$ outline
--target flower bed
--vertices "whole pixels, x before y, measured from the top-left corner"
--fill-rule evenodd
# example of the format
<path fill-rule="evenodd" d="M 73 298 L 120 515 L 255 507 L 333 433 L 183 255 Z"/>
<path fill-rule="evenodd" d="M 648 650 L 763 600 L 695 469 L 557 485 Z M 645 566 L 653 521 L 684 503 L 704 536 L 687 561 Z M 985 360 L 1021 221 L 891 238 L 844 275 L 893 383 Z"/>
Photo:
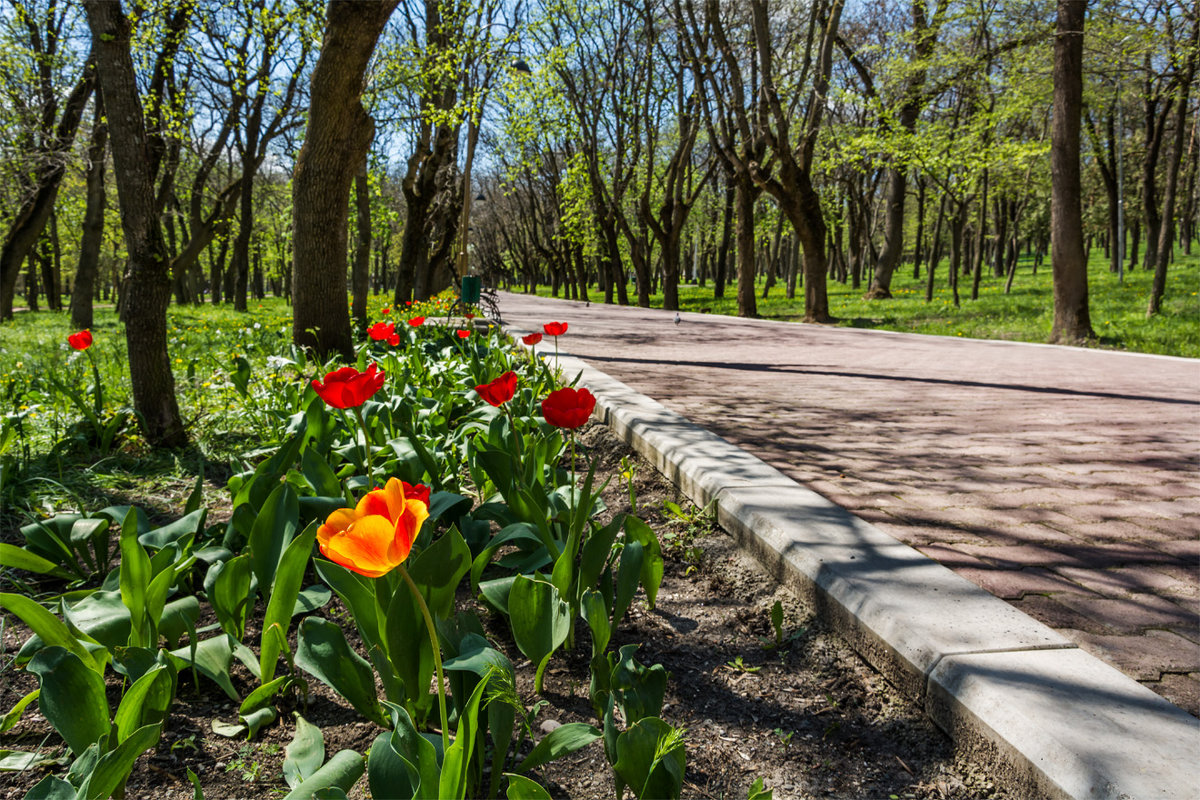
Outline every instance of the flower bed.
<path fill-rule="evenodd" d="M 171 524 L 155 527 L 135 509 L 113 507 L 86 516 L 62 515 L 23 527 L 25 547 L 5 546 L 5 565 L 21 568 L 27 592 L 5 592 L 0 603 L 22 623 L 4 630 L 6 660 L 4 765 L 25 766 L 0 796 L 107 796 L 111 794 L 237 797 L 284 789 L 290 796 L 457 797 L 632 796 L 770 796 L 755 777 L 789 797 L 829 789 L 844 796 L 981 792 L 985 785 L 953 766 L 946 740 L 859 665 L 827 635 L 811 626 L 808 613 L 744 563 L 697 511 L 680 509 L 661 484 L 639 500 L 651 472 L 596 431 L 576 442 L 594 402 L 585 390 L 559 386 L 550 370 L 491 334 L 475 336 L 467 329 L 391 324 L 362 343 L 357 364 L 255 395 L 275 443 L 252 453 L 228 483 L 229 520 L 210 525 L 197 488 Z M 297 376 L 319 369 L 291 352 Z M 872 766 L 847 770 L 869 751 Z M 162 792 L 165 772 L 177 778 Z"/>

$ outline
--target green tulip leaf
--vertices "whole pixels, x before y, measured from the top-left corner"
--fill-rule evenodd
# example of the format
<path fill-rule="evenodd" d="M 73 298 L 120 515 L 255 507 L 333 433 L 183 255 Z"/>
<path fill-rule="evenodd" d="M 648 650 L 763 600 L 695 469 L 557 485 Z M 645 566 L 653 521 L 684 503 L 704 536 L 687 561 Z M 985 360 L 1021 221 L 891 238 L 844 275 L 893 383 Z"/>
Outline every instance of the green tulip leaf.
<path fill-rule="evenodd" d="M 286 795 L 283 800 L 314 800 L 322 790 L 339 788 L 344 794 L 353 786 L 364 773 L 365 769 L 362 756 L 353 750 L 340 750 L 332 758 Z"/>
<path fill-rule="evenodd" d="M 289 788 L 294 789 L 303 781 L 312 776 L 323 764 L 325 752 L 323 736 L 320 728 L 310 723 L 297 713 L 295 717 L 296 721 L 296 729 L 292 740 L 286 748 L 283 769 L 284 776 Z"/>
<path fill-rule="evenodd" d="M 299 519 L 299 503 L 294 491 L 287 483 L 282 483 L 270 493 L 256 517 L 251 530 L 248 544 L 252 559 L 253 568 L 260 590 L 265 593 L 272 587 L 279 562 L 285 550 L 295 535 Z"/>
<path fill-rule="evenodd" d="M 680 798 L 685 768 L 685 751 L 681 732 L 654 716 L 640 720 L 618 736 L 616 742 L 617 758 L 613 766 L 615 772 L 632 789 L 639 800 L 663 800 Z"/>
<path fill-rule="evenodd" d="M 514 580 L 508 597 L 509 619 L 515 641 L 519 648 L 537 667 L 535 678 L 535 691 L 541 694 L 543 674 L 552 654 L 566 640 L 572 621 L 568 605 L 562 601 L 556 588 L 549 582 L 518 575 Z"/>
<path fill-rule="evenodd" d="M 339 626 L 335 623 L 316 617 L 307 617 L 300 623 L 295 663 L 300 667 L 339 693 L 361 714 L 380 725 L 385 724 L 376 693 L 374 675 L 370 664 L 350 648 Z"/>
<path fill-rule="evenodd" d="M 556 728 L 544 737 L 518 766 L 519 771 L 528 772 L 565 755 L 575 752 L 585 747 L 602 736 L 601 731 L 595 727 L 586 723 L 572 722 Z"/>
<path fill-rule="evenodd" d="M 46 574 L 61 578 L 69 578 L 71 573 L 55 562 L 24 548 L 5 543 L 0 543 L 0 567 L 7 568 L 19 569 L 39 574 Z"/>
<path fill-rule="evenodd" d="M 504 777 L 508 778 L 508 786 L 506 794 L 507 800 L 551 800 L 551 796 L 546 789 L 532 780 L 521 775 L 505 772 Z"/>
<path fill-rule="evenodd" d="M 286 546 L 279 560 L 274 583 L 264 616 L 260 648 L 260 679 L 265 683 L 272 681 L 282 642 L 285 646 L 287 632 L 316 536 L 317 526 L 315 521 Z"/>
<path fill-rule="evenodd" d="M 61 647 L 52 646 L 42 649 L 30 662 L 27 669 L 38 676 L 40 686 L 39 709 L 64 740 L 75 755 L 80 755 L 90 746 L 108 734 L 111 727 L 103 677 L 99 673 L 85 665 L 76 654 Z"/>

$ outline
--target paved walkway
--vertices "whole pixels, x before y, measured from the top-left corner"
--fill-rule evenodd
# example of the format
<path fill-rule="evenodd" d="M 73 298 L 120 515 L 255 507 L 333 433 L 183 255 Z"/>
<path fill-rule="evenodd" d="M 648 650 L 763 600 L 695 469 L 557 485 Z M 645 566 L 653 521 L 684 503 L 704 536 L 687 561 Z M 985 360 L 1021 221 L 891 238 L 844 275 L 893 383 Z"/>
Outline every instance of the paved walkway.
<path fill-rule="evenodd" d="M 1200 361 L 1079 349 L 911 335 L 683 313 L 677 326 L 672 312 L 501 294 L 504 322 L 534 331 L 551 319 L 570 323 L 559 347 L 749 452 L 1051 627 L 1194 715 L 1200 708 Z"/>

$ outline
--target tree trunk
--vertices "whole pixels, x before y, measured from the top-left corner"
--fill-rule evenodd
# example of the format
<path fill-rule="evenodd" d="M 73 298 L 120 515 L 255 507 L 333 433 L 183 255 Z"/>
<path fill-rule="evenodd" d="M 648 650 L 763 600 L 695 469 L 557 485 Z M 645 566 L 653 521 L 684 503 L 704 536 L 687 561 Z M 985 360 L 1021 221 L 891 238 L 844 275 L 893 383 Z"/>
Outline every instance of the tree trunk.
<path fill-rule="evenodd" d="M 926 184 L 922 178 L 918 178 L 917 217 L 917 227 L 913 257 L 913 280 L 920 279 L 920 266 L 923 253 L 926 197 Z"/>
<path fill-rule="evenodd" d="M 735 202 L 737 214 L 736 240 L 738 280 L 738 315 L 744 317 L 757 317 L 755 286 L 754 217 L 755 200 L 759 191 L 748 175 L 739 175 L 736 180 Z"/>
<path fill-rule="evenodd" d="M 371 217 L 369 184 L 367 170 L 367 163 L 365 157 L 354 180 L 357 229 L 357 242 L 352 270 L 353 306 L 352 312 L 356 323 L 365 328 L 367 324 L 367 301 L 369 290 L 371 234 Z"/>
<path fill-rule="evenodd" d="M 70 309 L 73 327 L 78 330 L 89 329 L 94 325 L 93 300 L 103 238 L 106 199 L 104 178 L 107 143 L 107 126 L 103 120 L 103 106 L 100 92 L 97 92 L 86 176 L 86 204 L 74 290 L 71 295 Z"/>
<path fill-rule="evenodd" d="M 311 78 L 309 118 L 305 141 L 297 158 L 293 180 L 294 253 L 293 260 L 293 341 L 300 347 L 313 348 L 321 359 L 335 353 L 349 360 L 353 352 L 347 302 L 345 262 L 350 184 L 371 143 L 374 125 L 361 103 L 366 67 L 380 35 L 398 0 L 382 0 L 373 3 L 331 2 L 320 55 Z"/>
<path fill-rule="evenodd" d="M 37 264 L 37 251 L 31 250 L 26 258 L 27 264 L 25 283 L 25 289 L 26 305 L 29 311 L 35 313 L 40 310 L 39 299 L 39 286 Z"/>
<path fill-rule="evenodd" d="M 11 319 L 15 287 L 21 268 L 45 227 L 53 210 L 59 188 L 69 160 L 67 155 L 75 136 L 85 107 L 95 85 L 94 59 L 89 55 L 82 76 L 64 103 L 62 116 L 48 144 L 38 156 L 38 163 L 20 204 L 11 218 L 12 222 L 0 246 L 0 320 Z"/>
<path fill-rule="evenodd" d="M 187 444 L 187 437 L 177 403 L 167 344 L 166 312 L 171 290 L 166 249 L 157 220 L 146 133 L 138 86 L 130 50 L 131 26 L 119 2 L 111 0 L 85 0 L 99 80 L 103 86 L 104 100 L 111 133 L 114 168 L 123 229 L 129 260 L 121 301 L 126 334 L 133 401 L 148 441 L 155 446 L 176 447 Z"/>
<path fill-rule="evenodd" d="M 1053 123 L 1051 149 L 1052 188 L 1051 207 L 1051 265 L 1053 274 L 1054 318 L 1050 342 L 1073 343 L 1096 338 L 1090 323 L 1088 300 L 1087 265 L 1083 238 L 1080 167 L 1080 129 L 1081 125 L 1083 32 L 1087 0 L 1057 0 L 1057 34 L 1054 46 L 1054 68 Z"/>
<path fill-rule="evenodd" d="M 887 212 L 884 245 L 875 268 L 870 287 L 864 297 L 868 299 L 882 299 L 891 298 L 890 284 L 895 268 L 899 265 L 903 250 L 904 206 L 907 189 L 907 175 L 905 171 L 894 166 L 888 169 L 888 185 L 886 198 Z"/>
<path fill-rule="evenodd" d="M 716 267 L 714 277 L 714 299 L 722 299 L 724 296 L 728 273 L 728 260 L 732 237 L 732 222 L 734 214 L 735 192 L 734 182 L 729 181 L 726 186 L 721 238 L 718 251 Z"/>
<path fill-rule="evenodd" d="M 1170 159 L 1167 164 L 1167 171 L 1159 233 L 1157 240 L 1155 270 L 1147 311 L 1147 317 L 1152 317 L 1160 312 L 1165 289 L 1167 270 L 1171 259 L 1174 242 L 1174 223 L 1179 173 L 1184 151 L 1184 135 L 1186 127 L 1191 85 L 1196 73 L 1197 48 L 1200 43 L 1200 13 L 1194 19 L 1189 53 L 1182 77 L 1179 99 L 1177 103 Z"/>

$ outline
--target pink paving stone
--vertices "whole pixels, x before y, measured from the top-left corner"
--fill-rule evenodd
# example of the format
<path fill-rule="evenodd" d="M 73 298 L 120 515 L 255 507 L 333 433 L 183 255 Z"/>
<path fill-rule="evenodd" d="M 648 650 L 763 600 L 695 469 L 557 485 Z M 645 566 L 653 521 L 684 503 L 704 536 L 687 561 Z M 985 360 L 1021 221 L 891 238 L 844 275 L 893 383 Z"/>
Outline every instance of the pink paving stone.
<path fill-rule="evenodd" d="M 1195 568 L 1197 573 L 1200 573 L 1200 539 L 1192 537 L 1184 538 L 1168 541 L 1156 542 L 1151 545 L 1154 549 L 1171 554 L 1185 560 L 1190 561 Z"/>
<path fill-rule="evenodd" d="M 1115 666 L 1122 671 L 1140 681 L 1158 681 L 1164 672 L 1186 673 L 1200 670 L 1200 645 L 1165 631 L 1149 631 L 1144 635 L 1104 635 L 1075 630 L 1059 630 L 1081 647 Z"/>
<path fill-rule="evenodd" d="M 1010 601 L 1011 605 L 1039 621 L 1057 630 L 1073 629 L 1096 633 L 1112 633 L 1106 626 L 1084 613 L 1079 612 L 1056 601 L 1056 597 L 1065 597 L 1066 595 L 1047 596 L 1034 594 L 1028 594 L 1018 601 Z"/>
<path fill-rule="evenodd" d="M 1198 624 L 1197 618 L 1175 603 L 1155 595 L 1141 594 L 1119 599 L 1086 597 L 1070 594 L 1055 595 L 1055 599 L 1063 605 L 1094 620 L 1112 632 L 1133 632 L 1152 627 L 1190 626 Z"/>
<path fill-rule="evenodd" d="M 1141 542 L 1170 540 L 1167 534 L 1137 519 L 1117 519 L 1096 523 L 1082 523 L 1071 520 L 1068 526 L 1063 528 L 1082 541 L 1134 541 Z M 1057 523 L 1049 522 L 1048 524 L 1058 527 Z"/>
<path fill-rule="evenodd" d="M 1093 594 L 1088 589 L 1061 577 L 1047 570 L 1038 568 L 1029 568 L 1017 571 L 1002 569 L 983 569 L 960 567 L 954 571 L 996 596 L 1006 600 L 1018 600 L 1028 594 L 1053 594 L 1057 597 L 1059 593 L 1072 592 L 1087 595 Z"/>
<path fill-rule="evenodd" d="M 1055 570 L 1063 577 L 1106 596 L 1116 597 L 1139 593 L 1149 593 L 1162 594 L 1194 592 L 1195 587 L 1180 582 L 1162 571 L 1143 565 L 1100 570 L 1069 567 L 1060 567 Z"/>
<path fill-rule="evenodd" d="M 917 546 L 918 550 L 927 556 L 943 565 L 953 569 L 968 568 L 976 570 L 986 569 L 989 565 L 966 553 L 961 548 L 938 544 L 926 546 Z"/>
<path fill-rule="evenodd" d="M 1104 569 L 1127 566 L 1150 566 L 1168 568 L 1179 565 L 1179 560 L 1172 555 L 1151 550 L 1141 546 L 1136 542 L 1120 542 L 1099 544 L 1064 544 L 1055 546 L 1064 554 L 1072 557 L 1082 564 L 1097 569 Z"/>
<path fill-rule="evenodd" d="M 1081 566 L 1079 559 L 1069 553 L 1065 553 L 1052 546 L 1042 546 L 1034 544 L 1020 544 L 1022 545 L 984 546 L 963 545 L 958 548 L 967 553 L 993 563 L 997 566 L 1018 569 L 1041 566 L 1054 568 L 1060 566 Z"/>
<path fill-rule="evenodd" d="M 987 539 L 980 535 L 952 527 L 937 527 L 908 524 L 894 524 L 894 519 L 892 523 L 879 524 L 881 528 L 900 541 L 911 546 L 920 547 L 927 545 L 964 543 L 981 545 L 989 543 Z"/>

